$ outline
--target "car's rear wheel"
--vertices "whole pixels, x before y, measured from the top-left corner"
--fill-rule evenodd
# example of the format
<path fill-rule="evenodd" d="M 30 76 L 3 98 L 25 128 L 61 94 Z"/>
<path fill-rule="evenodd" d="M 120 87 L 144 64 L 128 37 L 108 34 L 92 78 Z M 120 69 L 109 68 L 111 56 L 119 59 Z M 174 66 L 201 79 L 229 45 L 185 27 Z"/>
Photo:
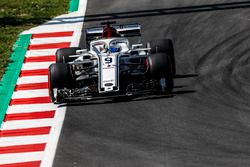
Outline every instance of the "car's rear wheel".
<path fill-rule="evenodd" d="M 51 64 L 49 68 L 49 76 L 48 80 L 49 86 L 49 92 L 51 100 L 54 103 L 58 103 L 62 102 L 63 99 L 62 99 L 58 96 L 57 91 L 59 89 L 68 88 L 72 88 L 74 85 L 74 81 L 70 73 L 70 68 L 68 64 L 58 63 L 53 63 L 55 64 Z"/>
<path fill-rule="evenodd" d="M 82 49 L 79 47 L 72 47 L 68 48 L 62 48 L 57 50 L 56 53 L 56 63 L 65 63 L 74 61 L 77 58 L 69 57 L 72 55 L 76 55 L 76 51 Z"/>
<path fill-rule="evenodd" d="M 151 78 L 157 80 L 161 83 L 163 80 L 164 82 L 164 86 L 163 88 L 165 93 L 171 93 L 173 89 L 174 85 L 173 76 L 170 58 L 166 53 L 158 53 L 154 54 L 150 54 L 148 58 L 149 67 Z"/>
<path fill-rule="evenodd" d="M 173 43 L 171 39 L 161 39 L 159 40 L 153 40 L 147 43 L 147 47 L 152 49 L 150 51 L 151 54 L 162 53 L 167 53 L 165 54 L 169 55 L 170 60 L 172 65 L 172 72 L 174 76 L 176 73 L 175 57 Z"/>

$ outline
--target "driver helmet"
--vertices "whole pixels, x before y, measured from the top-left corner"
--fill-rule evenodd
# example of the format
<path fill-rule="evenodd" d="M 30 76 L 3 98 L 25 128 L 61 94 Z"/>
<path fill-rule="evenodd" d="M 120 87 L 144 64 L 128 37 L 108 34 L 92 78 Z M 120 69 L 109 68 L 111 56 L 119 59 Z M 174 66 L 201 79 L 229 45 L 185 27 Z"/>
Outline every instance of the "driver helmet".
<path fill-rule="evenodd" d="M 120 52 L 121 50 L 121 46 L 115 43 L 111 43 L 110 46 L 109 51 L 112 53 L 116 52 Z"/>

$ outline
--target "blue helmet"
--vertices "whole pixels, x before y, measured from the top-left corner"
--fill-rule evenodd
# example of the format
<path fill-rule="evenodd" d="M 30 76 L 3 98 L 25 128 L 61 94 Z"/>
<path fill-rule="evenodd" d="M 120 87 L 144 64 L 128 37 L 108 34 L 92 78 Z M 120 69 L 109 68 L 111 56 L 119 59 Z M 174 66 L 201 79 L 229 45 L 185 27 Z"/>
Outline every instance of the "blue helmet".
<path fill-rule="evenodd" d="M 112 53 L 116 52 L 120 52 L 121 48 L 122 47 L 116 44 L 114 45 L 110 45 L 109 51 Z"/>

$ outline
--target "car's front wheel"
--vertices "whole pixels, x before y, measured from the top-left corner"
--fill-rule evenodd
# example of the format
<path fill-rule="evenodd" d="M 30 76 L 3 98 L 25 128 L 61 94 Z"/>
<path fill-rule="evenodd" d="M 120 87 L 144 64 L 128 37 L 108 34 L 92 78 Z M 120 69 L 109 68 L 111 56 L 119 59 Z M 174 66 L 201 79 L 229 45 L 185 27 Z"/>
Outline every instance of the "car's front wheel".
<path fill-rule="evenodd" d="M 149 67 L 150 73 L 151 78 L 157 80 L 161 83 L 163 83 L 164 84 L 160 84 L 164 86 L 163 88 L 165 93 L 171 93 L 173 89 L 174 85 L 172 67 L 170 57 L 165 53 L 157 53 L 155 54 L 150 54 L 148 58 Z"/>
<path fill-rule="evenodd" d="M 173 75 L 176 75 L 176 71 L 175 58 L 174 48 L 173 43 L 171 39 L 161 39 L 157 40 L 153 40 L 147 43 L 147 47 L 150 48 L 151 48 L 150 53 L 153 54 L 162 53 L 166 53 L 169 57 L 171 62 L 172 72 Z"/>
<path fill-rule="evenodd" d="M 69 56 L 73 55 L 76 55 L 76 51 L 82 49 L 78 47 L 71 47 L 69 48 L 61 48 L 56 51 L 56 63 L 65 63 L 74 61 L 77 58 L 71 57 Z"/>
<path fill-rule="evenodd" d="M 63 99 L 58 95 L 58 90 L 61 89 L 66 88 L 70 88 L 74 86 L 74 81 L 71 76 L 70 72 L 70 68 L 68 64 L 58 63 L 53 63 L 55 64 L 51 64 L 49 68 L 49 75 L 48 79 L 49 87 L 49 92 L 50 98 L 53 103 L 58 103 L 62 102 Z"/>

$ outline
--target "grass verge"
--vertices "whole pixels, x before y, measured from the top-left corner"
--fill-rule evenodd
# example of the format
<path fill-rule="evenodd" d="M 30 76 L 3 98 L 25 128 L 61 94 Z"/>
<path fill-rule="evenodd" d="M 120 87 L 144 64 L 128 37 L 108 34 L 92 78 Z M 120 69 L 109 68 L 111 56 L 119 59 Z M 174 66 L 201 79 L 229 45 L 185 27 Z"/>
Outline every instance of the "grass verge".
<path fill-rule="evenodd" d="M 5 69 L 10 61 L 9 57 L 12 51 L 12 47 L 18 36 L 23 31 L 41 24 L 45 22 L 58 15 L 67 13 L 68 9 L 69 1 L 71 0 L 1 0 L 0 3 L 0 77 L 1 79 Z"/>

